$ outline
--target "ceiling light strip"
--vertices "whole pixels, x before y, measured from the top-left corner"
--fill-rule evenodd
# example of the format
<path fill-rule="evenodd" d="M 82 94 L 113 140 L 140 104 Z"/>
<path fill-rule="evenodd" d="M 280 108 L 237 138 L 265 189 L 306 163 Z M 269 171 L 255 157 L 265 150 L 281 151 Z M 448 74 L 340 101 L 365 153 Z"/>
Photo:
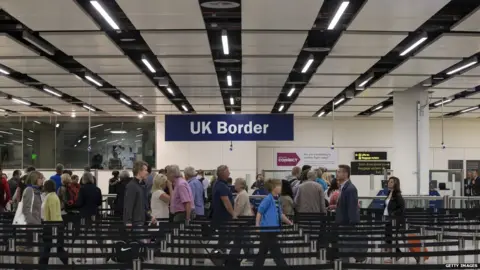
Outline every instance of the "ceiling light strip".
<path fill-rule="evenodd" d="M 446 73 L 447 75 L 451 75 L 463 70 L 464 70 L 478 63 L 478 61 L 477 60 L 473 60 L 469 62 L 456 68 L 451 70 Z"/>
<path fill-rule="evenodd" d="M 114 30 L 120 30 L 119 26 L 117 24 L 108 13 L 102 6 L 98 1 L 90 1 L 90 3 L 105 20 Z"/>
<path fill-rule="evenodd" d="M 337 10 L 327 29 L 329 30 L 333 30 L 346 10 L 348 7 L 350 3 L 349 1 L 343 1 Z"/>

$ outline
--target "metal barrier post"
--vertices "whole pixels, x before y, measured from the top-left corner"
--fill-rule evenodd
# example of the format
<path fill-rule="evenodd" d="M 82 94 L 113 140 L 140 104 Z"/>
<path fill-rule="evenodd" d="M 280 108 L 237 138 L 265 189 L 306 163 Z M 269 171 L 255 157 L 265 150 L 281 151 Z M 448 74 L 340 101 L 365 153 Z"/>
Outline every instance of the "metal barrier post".
<path fill-rule="evenodd" d="M 16 251 L 15 238 L 10 238 L 8 241 L 8 249 L 13 252 Z M 14 264 L 18 263 L 16 261 L 17 256 L 13 256 L 13 262 Z"/>
<path fill-rule="evenodd" d="M 86 233 L 86 222 L 85 218 L 81 218 L 81 227 L 80 234 L 83 234 L 81 235 L 86 236 L 85 231 Z M 81 260 L 82 264 L 86 264 L 86 258 L 82 257 Z M 87 252 L 86 248 L 82 247 L 81 249 L 83 254 L 85 254 Z M 83 239 L 81 241 L 82 245 L 85 245 L 87 240 Z"/>
<path fill-rule="evenodd" d="M 326 250 L 327 249 L 323 248 L 319 250 L 319 258 L 320 264 L 325 264 L 327 259 L 326 258 Z"/>
<path fill-rule="evenodd" d="M 154 263 L 155 256 L 154 255 L 154 249 L 150 248 L 148 248 L 147 251 L 147 261 L 151 262 L 149 263 Z"/>
<path fill-rule="evenodd" d="M 464 251 L 465 249 L 465 240 L 462 236 L 459 240 L 459 251 Z M 465 255 L 459 255 L 459 263 L 465 263 Z"/>
<path fill-rule="evenodd" d="M 473 244 L 474 250 L 479 250 L 479 242 L 477 238 L 477 235 L 478 231 L 479 230 L 475 229 L 475 232 L 473 236 Z M 478 256 L 480 255 L 476 254 L 474 256 L 474 263 L 478 263 L 479 259 Z"/>
<path fill-rule="evenodd" d="M 56 254 L 58 251 L 58 249 L 56 245 L 54 244 L 58 243 L 57 238 L 58 234 L 58 230 L 57 226 L 52 226 L 52 239 L 53 249 Z M 57 265 L 58 263 L 58 257 L 55 257 L 55 261 Z"/>
<path fill-rule="evenodd" d="M 443 233 L 438 233 L 437 236 L 437 241 L 438 243 L 442 243 L 443 241 Z M 443 264 L 443 256 L 438 256 L 437 259 L 437 263 L 439 264 Z M 439 246 L 435 249 L 438 251 L 442 252 L 444 248 L 443 246 Z"/>
<path fill-rule="evenodd" d="M 179 235 L 179 231 L 178 228 L 174 228 L 173 232 L 174 236 L 178 236 Z M 180 265 L 180 259 L 179 257 L 175 257 L 174 260 L 175 260 L 175 264 Z M 179 254 L 179 248 L 174 246 L 173 251 L 175 254 Z M 179 240 L 177 239 L 175 239 L 174 242 L 175 244 L 179 244 Z"/>
<path fill-rule="evenodd" d="M 33 242 L 35 243 L 39 243 L 39 234 L 38 232 L 34 232 L 33 235 Z M 38 264 L 39 262 L 39 260 L 37 256 L 36 255 L 33 259 L 33 264 Z M 36 246 L 33 248 L 33 252 L 39 252 L 39 246 Z"/>
<path fill-rule="evenodd" d="M 169 246 L 166 245 L 172 243 L 172 234 L 170 233 L 169 232 L 166 236 L 166 242 L 164 247 L 166 252 L 168 252 L 170 255 L 172 252 L 172 248 Z M 167 264 L 172 264 L 173 261 L 171 256 L 169 256 L 166 258 Z"/>
<path fill-rule="evenodd" d="M 334 263 L 334 270 L 342 270 L 342 261 L 340 259 L 336 259 Z"/>

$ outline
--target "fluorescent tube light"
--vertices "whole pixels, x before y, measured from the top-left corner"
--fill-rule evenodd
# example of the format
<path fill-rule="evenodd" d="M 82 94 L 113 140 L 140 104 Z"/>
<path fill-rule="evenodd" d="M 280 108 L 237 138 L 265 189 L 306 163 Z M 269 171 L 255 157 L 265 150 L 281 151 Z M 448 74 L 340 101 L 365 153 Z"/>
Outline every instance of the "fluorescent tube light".
<path fill-rule="evenodd" d="M 24 142 L 16 140 L 12 140 L 13 144 L 14 143 L 22 144 Z"/>
<path fill-rule="evenodd" d="M 34 133 L 34 131 L 33 130 L 29 130 L 30 133 Z"/>
<path fill-rule="evenodd" d="M 31 141 L 35 141 L 31 138 L 28 138 L 27 136 L 27 140 Z"/>
<path fill-rule="evenodd" d="M 57 111 L 53 111 L 53 114 L 59 115 L 63 115 L 61 113 Z"/>
<path fill-rule="evenodd" d="M 17 132 L 22 132 L 23 130 L 15 128 L 10 128 L 10 130 L 19 131 Z"/>
<path fill-rule="evenodd" d="M 91 140 L 95 140 L 97 138 L 95 137 L 91 138 L 89 139 Z"/>
<path fill-rule="evenodd" d="M 230 105 L 234 105 L 234 98 L 232 97 L 230 97 Z"/>
<path fill-rule="evenodd" d="M 87 138 L 87 136 L 85 135 L 81 138 Z"/>
<path fill-rule="evenodd" d="M 371 76 L 370 77 L 366 79 L 357 86 L 362 87 L 363 87 L 372 79 L 373 79 L 374 76 L 373 75 Z"/>
<path fill-rule="evenodd" d="M 4 109 L 0 109 L 0 112 L 5 112 L 5 110 Z"/>
<path fill-rule="evenodd" d="M 174 95 L 174 94 L 173 90 L 169 87 L 167 87 L 167 91 L 172 95 Z"/>
<path fill-rule="evenodd" d="M 138 118 L 141 119 L 142 119 L 144 115 L 142 114 L 138 114 Z"/>
<path fill-rule="evenodd" d="M 78 145 L 74 145 L 75 149 L 77 146 Z"/>
<path fill-rule="evenodd" d="M 223 30 L 222 33 L 222 41 L 223 51 L 224 55 L 228 55 L 229 53 L 229 47 L 227 31 L 225 30 Z"/>
<path fill-rule="evenodd" d="M 421 44 L 427 40 L 427 36 L 423 36 L 414 43 L 411 45 L 406 49 L 402 52 L 401 51 L 400 56 L 404 56 L 410 52 Z"/>
<path fill-rule="evenodd" d="M 125 134 L 128 133 L 124 130 L 111 130 L 110 133 L 115 134 Z"/>
<path fill-rule="evenodd" d="M 286 96 L 291 97 L 295 91 L 295 88 L 291 88 L 291 89 L 288 94 L 288 95 Z"/>
<path fill-rule="evenodd" d="M 82 141 L 80 140 L 76 141 L 79 143 Z"/>
<path fill-rule="evenodd" d="M 125 98 L 121 97 L 120 100 L 126 104 L 129 105 L 131 105 L 131 102 Z"/>
<path fill-rule="evenodd" d="M 284 109 L 284 105 L 281 105 L 278 110 L 280 112 Z"/>
<path fill-rule="evenodd" d="M 477 106 L 469 108 L 468 108 L 461 111 L 461 113 L 464 113 L 479 109 L 479 107 Z"/>
<path fill-rule="evenodd" d="M 118 142 L 118 140 L 112 140 L 114 141 L 110 141 L 105 144 L 108 144 Z"/>
<path fill-rule="evenodd" d="M 2 68 L 0 68 L 0 73 L 2 73 L 6 75 L 9 75 L 10 73 L 10 72 Z"/>
<path fill-rule="evenodd" d="M 135 140 L 135 142 L 141 142 L 141 140 Z"/>
<path fill-rule="evenodd" d="M 344 13 L 347 8 L 349 4 L 349 1 L 344 1 L 340 6 L 336 12 L 336 13 L 328 26 L 328 30 L 333 30 Z"/>
<path fill-rule="evenodd" d="M 58 122 L 56 125 L 56 128 L 59 128 L 60 126 L 60 124 Z"/>
<path fill-rule="evenodd" d="M 142 58 L 142 61 L 146 67 L 151 71 L 149 72 L 155 73 L 156 71 L 146 58 Z"/>
<path fill-rule="evenodd" d="M 477 64 L 477 60 L 474 60 L 466 64 L 452 70 L 447 72 L 446 74 L 449 75 L 453 74 L 465 69 L 474 65 Z"/>
<path fill-rule="evenodd" d="M 228 86 L 232 86 L 232 77 L 229 73 L 227 76 L 227 82 Z"/>
<path fill-rule="evenodd" d="M 12 101 L 16 103 L 22 104 L 28 106 L 32 105 L 31 104 L 30 102 L 25 101 L 21 99 L 16 98 L 12 98 Z"/>
<path fill-rule="evenodd" d="M 72 118 L 75 118 L 76 117 L 76 113 L 74 112 L 72 112 L 71 115 Z"/>
<path fill-rule="evenodd" d="M 313 57 L 310 57 L 307 61 L 301 72 L 302 73 L 306 73 L 308 69 L 309 69 L 312 64 L 314 60 Z"/>
<path fill-rule="evenodd" d="M 92 77 L 88 75 L 86 75 L 85 78 L 89 81 L 100 87 L 104 86 L 103 85 Z"/>
<path fill-rule="evenodd" d="M 91 5 L 96 9 L 107 22 L 114 30 L 120 30 L 119 26 L 115 23 L 115 22 L 106 11 L 100 4 L 98 1 L 90 1 Z"/>
<path fill-rule="evenodd" d="M 143 111 L 141 112 L 143 115 L 147 115 L 147 112 Z"/>
<path fill-rule="evenodd" d="M 107 140 L 108 139 L 101 139 L 103 140 L 98 140 L 97 143 L 103 142 Z"/>
<path fill-rule="evenodd" d="M 29 147 L 34 147 L 30 144 L 25 144 Z"/>
<path fill-rule="evenodd" d="M 187 105 L 182 105 L 183 110 L 187 112 L 188 110 L 189 109 L 185 106 Z"/>
<path fill-rule="evenodd" d="M 339 104 L 345 100 L 345 98 L 341 97 L 343 98 L 341 98 L 338 100 L 334 102 L 334 104 L 335 106 Z"/>
<path fill-rule="evenodd" d="M 37 121 L 32 121 L 37 124 L 41 124 L 41 122 Z"/>
<path fill-rule="evenodd" d="M 12 145 L 14 143 L 8 142 L 3 143 L 7 145 Z"/>
<path fill-rule="evenodd" d="M 95 110 L 95 109 L 87 105 L 83 105 L 84 108 L 86 109 L 94 112 Z"/>
<path fill-rule="evenodd" d="M 97 125 L 89 127 L 92 129 L 103 126 L 105 124 L 99 124 Z"/>
<path fill-rule="evenodd" d="M 231 111 L 231 114 L 235 114 L 235 111 Z"/>
<path fill-rule="evenodd" d="M 321 117 L 326 113 L 323 111 L 319 113 L 318 117 Z"/>
<path fill-rule="evenodd" d="M 34 45 L 38 48 L 47 53 L 51 55 L 53 55 L 55 54 L 55 50 L 48 45 L 43 42 L 34 36 L 29 33 L 25 31 L 22 34 L 23 39 L 27 40 L 30 43 Z"/>
<path fill-rule="evenodd" d="M 453 100 L 450 98 L 448 99 L 447 99 L 440 101 L 436 103 L 434 103 L 434 106 L 439 106 L 441 105 L 449 102 Z"/>
<path fill-rule="evenodd" d="M 376 111 L 382 109 L 383 107 L 383 105 L 379 105 L 372 110 L 372 111 Z"/>
<path fill-rule="evenodd" d="M 12 135 L 14 134 L 10 132 L 2 131 L 0 129 L 0 133 L 5 134 Z"/>
<path fill-rule="evenodd" d="M 62 94 L 61 94 L 46 87 L 44 87 L 43 90 L 48 93 L 49 93 L 58 97 L 62 97 Z"/>
<path fill-rule="evenodd" d="M 136 135 L 136 137 L 140 137 L 144 135 L 143 134 L 140 134 Z"/>
<path fill-rule="evenodd" d="M 111 130 L 110 127 L 109 129 L 105 129 L 104 131 L 106 132 Z"/>
<path fill-rule="evenodd" d="M 137 128 L 137 130 L 142 130 L 142 128 Z"/>

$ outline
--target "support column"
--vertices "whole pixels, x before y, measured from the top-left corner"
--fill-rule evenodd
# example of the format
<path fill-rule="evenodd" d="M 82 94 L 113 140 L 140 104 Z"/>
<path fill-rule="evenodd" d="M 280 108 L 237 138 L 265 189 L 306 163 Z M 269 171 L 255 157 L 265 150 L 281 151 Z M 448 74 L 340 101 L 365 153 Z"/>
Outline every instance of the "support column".
<path fill-rule="evenodd" d="M 392 164 L 393 174 L 400 178 L 402 193 L 410 195 L 428 195 L 429 191 L 429 147 L 430 143 L 429 126 L 429 121 L 428 92 L 420 89 L 411 89 L 404 91 L 394 92 L 394 123 L 393 138 L 394 154 Z"/>

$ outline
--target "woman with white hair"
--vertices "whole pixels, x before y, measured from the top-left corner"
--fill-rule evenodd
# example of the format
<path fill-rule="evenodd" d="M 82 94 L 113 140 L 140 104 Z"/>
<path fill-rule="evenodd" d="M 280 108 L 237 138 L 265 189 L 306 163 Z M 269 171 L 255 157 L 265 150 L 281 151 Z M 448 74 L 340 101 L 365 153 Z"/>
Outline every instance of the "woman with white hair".
<path fill-rule="evenodd" d="M 252 216 L 253 214 L 249 200 L 249 197 L 246 190 L 247 186 L 245 179 L 241 178 L 237 178 L 234 185 L 237 193 L 234 204 L 234 210 L 235 216 Z"/>
<path fill-rule="evenodd" d="M 170 195 L 172 193 L 172 183 L 168 180 L 166 176 L 162 174 L 157 174 L 154 178 L 152 187 L 151 210 L 151 215 L 156 219 L 169 219 L 169 210 L 170 196 L 164 191 L 167 187 Z"/>

